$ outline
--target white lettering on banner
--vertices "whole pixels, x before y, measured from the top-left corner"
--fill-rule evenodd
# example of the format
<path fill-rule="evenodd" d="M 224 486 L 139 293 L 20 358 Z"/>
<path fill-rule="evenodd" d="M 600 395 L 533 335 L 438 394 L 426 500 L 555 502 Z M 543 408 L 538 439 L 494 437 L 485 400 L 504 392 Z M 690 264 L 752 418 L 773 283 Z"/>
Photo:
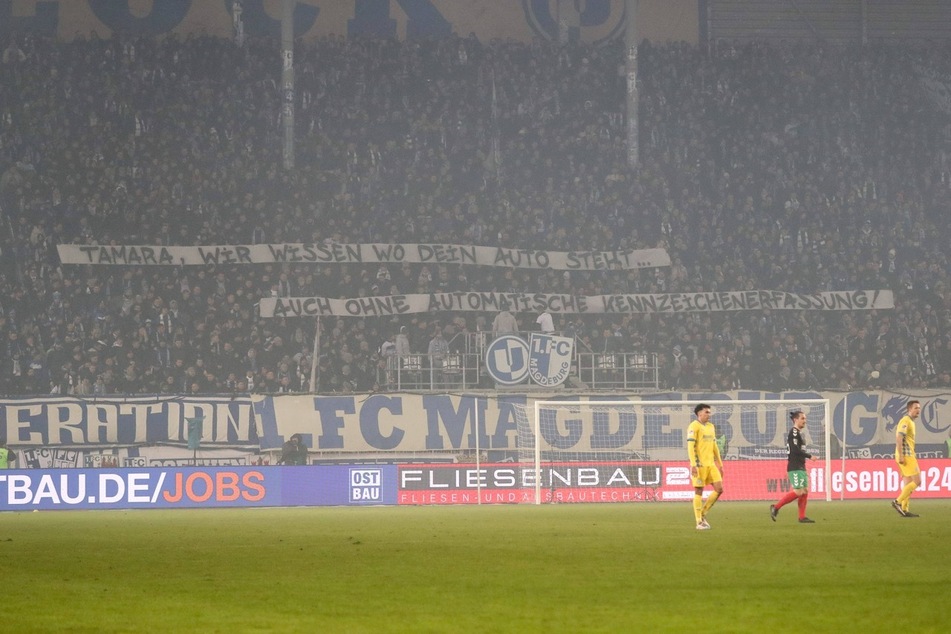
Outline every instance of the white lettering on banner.
<path fill-rule="evenodd" d="M 925 488 L 925 490 L 951 492 L 951 468 L 946 468 L 942 469 L 935 467 L 925 469 L 922 473 L 922 484 Z"/>
<path fill-rule="evenodd" d="M 894 309 L 894 302 L 892 290 L 869 290 L 835 291 L 805 294 L 773 290 L 751 291 L 696 293 L 580 296 L 561 294 L 529 293 L 461 292 L 403 295 L 340 299 L 319 297 L 261 298 L 260 303 L 260 316 L 266 318 L 333 316 L 385 316 L 439 312 L 496 312 L 501 310 L 536 313 L 546 311 L 563 314 L 610 313 L 672 313 L 746 311 L 767 309 L 782 310 L 838 311 Z"/>
<path fill-rule="evenodd" d="M 883 471 L 856 471 L 832 472 L 832 491 L 838 493 L 844 490 L 848 492 L 876 492 L 899 491 L 901 487 L 901 475 L 897 470 L 889 469 Z"/>
<path fill-rule="evenodd" d="M 86 477 L 84 473 L 72 479 L 69 474 L 59 474 L 58 480 L 51 474 L 41 474 L 34 490 L 34 478 L 28 475 L 14 475 L 6 476 L 0 475 L 0 484 L 6 479 L 7 489 L 6 503 L 11 506 L 20 506 L 40 503 L 46 501 L 56 504 L 64 503 L 71 505 L 79 504 L 87 501 L 87 490 Z M 70 480 L 75 481 L 75 490 L 71 491 L 69 485 Z M 88 501 L 94 503 L 97 498 L 90 496 Z"/>
<path fill-rule="evenodd" d="M 612 269 L 627 270 L 670 266 L 670 255 L 662 248 L 607 251 L 552 251 L 449 244 L 397 244 L 282 243 L 278 244 L 197 246 L 89 245 L 60 244 L 56 246 L 62 264 L 131 265 L 142 266 L 165 265 L 203 266 L 213 264 L 316 263 L 325 264 L 368 263 L 446 263 L 514 268 L 591 271 Z"/>
<path fill-rule="evenodd" d="M 665 482 L 667 486 L 689 486 L 692 481 L 690 474 L 690 468 L 686 467 L 667 467 L 665 475 Z"/>
<path fill-rule="evenodd" d="M 896 469 L 888 468 L 884 470 L 848 470 L 844 472 L 837 471 L 832 473 L 832 492 L 837 493 L 844 491 L 848 493 L 868 493 L 899 492 L 902 488 L 902 480 L 901 473 Z M 951 489 L 951 468 L 932 467 L 922 470 L 921 486 L 917 490 L 923 493 L 928 491 L 950 493 Z"/>
<path fill-rule="evenodd" d="M 356 503 L 379 502 L 382 498 L 382 469 L 355 468 L 350 468 L 350 501 Z"/>
<path fill-rule="evenodd" d="M 13 506 L 39 505 L 45 502 L 55 505 L 101 504 L 106 505 L 120 502 L 137 503 L 155 503 L 158 494 L 164 482 L 164 473 L 160 474 L 156 486 L 152 481 L 152 473 L 130 473 L 126 474 L 108 473 L 97 474 L 98 487 L 89 488 L 87 497 L 87 474 L 70 472 L 57 474 L 42 474 L 38 476 L 22 475 L 0 475 L 0 485 L 6 480 L 7 489 L 6 504 Z"/>
<path fill-rule="evenodd" d="M 491 465 L 484 468 L 464 467 L 445 467 L 429 466 L 400 468 L 399 490 L 488 489 L 530 488 L 535 486 L 535 469 L 528 467 L 515 467 Z M 662 467 L 658 464 L 630 465 L 623 467 L 606 465 L 590 466 L 557 465 L 541 469 L 540 474 L 545 488 L 558 487 L 616 487 L 653 486 L 660 483 Z"/>

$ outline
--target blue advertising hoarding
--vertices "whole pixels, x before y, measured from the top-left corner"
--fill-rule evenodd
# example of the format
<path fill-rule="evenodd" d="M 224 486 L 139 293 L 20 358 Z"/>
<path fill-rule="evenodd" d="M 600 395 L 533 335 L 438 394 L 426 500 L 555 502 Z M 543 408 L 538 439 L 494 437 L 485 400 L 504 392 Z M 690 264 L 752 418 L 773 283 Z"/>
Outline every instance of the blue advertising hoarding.
<path fill-rule="evenodd" d="M 392 465 L 311 465 L 313 466 L 147 468 L 12 470 L 0 472 L 0 511 L 163 508 L 261 507 L 396 504 L 396 467 Z"/>

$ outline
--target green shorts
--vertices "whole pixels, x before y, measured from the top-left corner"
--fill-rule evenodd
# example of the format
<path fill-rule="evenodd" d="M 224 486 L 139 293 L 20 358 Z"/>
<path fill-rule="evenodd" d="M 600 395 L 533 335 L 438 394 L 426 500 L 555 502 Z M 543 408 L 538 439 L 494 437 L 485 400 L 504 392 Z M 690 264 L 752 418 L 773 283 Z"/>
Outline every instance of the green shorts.
<path fill-rule="evenodd" d="M 804 489 L 808 488 L 808 479 L 807 472 L 803 470 L 788 471 L 788 479 L 792 489 Z"/>

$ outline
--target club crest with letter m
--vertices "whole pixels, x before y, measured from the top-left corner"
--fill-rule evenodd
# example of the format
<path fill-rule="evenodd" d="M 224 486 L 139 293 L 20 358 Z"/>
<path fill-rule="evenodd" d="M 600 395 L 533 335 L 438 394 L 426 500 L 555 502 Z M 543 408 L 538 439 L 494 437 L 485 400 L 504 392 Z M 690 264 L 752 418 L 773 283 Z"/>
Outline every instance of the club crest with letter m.
<path fill-rule="evenodd" d="M 555 387 L 564 383 L 567 379 L 570 371 L 573 354 L 574 342 L 573 338 L 539 333 L 532 333 L 530 338 L 529 371 L 530 378 L 539 385 L 547 387 Z"/>

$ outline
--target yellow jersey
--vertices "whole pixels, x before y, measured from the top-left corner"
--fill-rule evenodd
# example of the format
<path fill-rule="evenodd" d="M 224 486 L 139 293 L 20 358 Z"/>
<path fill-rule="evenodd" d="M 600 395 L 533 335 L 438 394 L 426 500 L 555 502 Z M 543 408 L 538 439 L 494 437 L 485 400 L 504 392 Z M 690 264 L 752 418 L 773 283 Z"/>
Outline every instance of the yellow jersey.
<path fill-rule="evenodd" d="M 902 451 L 905 456 L 915 457 L 915 421 L 910 417 L 906 415 L 899 422 L 896 433 L 904 437 L 902 445 Z M 896 454 L 896 460 L 899 458 Z"/>
<path fill-rule="evenodd" d="M 688 455 L 691 467 L 701 467 L 712 466 L 721 461 L 719 449 L 716 439 L 716 433 L 715 426 L 709 422 L 703 424 L 695 420 L 688 426 L 687 437 L 687 445 Z"/>

